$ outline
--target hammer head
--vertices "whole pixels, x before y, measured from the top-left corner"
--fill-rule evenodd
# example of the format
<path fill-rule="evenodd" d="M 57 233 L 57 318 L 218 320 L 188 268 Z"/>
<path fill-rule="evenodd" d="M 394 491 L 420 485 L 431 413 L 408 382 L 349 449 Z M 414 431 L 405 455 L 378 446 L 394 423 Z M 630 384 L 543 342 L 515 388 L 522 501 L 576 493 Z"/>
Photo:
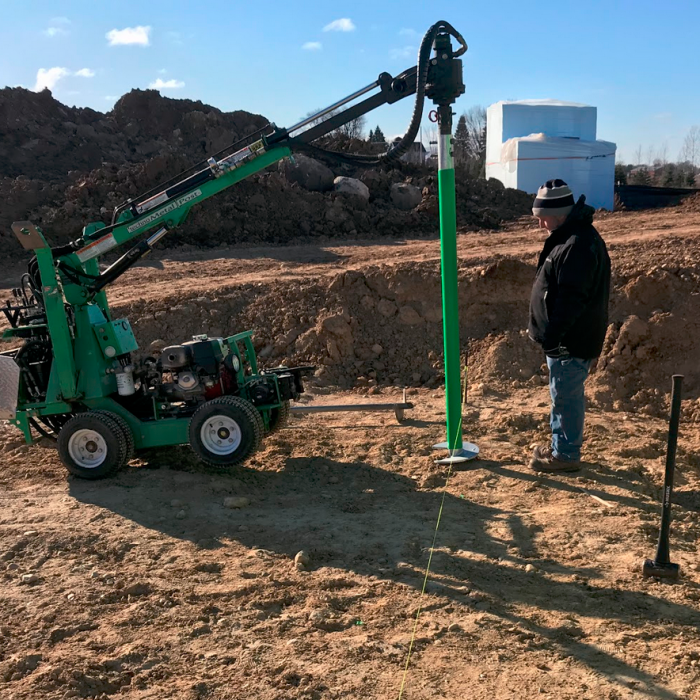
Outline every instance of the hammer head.
<path fill-rule="evenodd" d="M 679 576 L 679 565 L 674 563 L 661 563 L 648 559 L 643 562 L 642 573 L 645 578 L 650 577 L 660 578 L 673 580 L 677 580 Z"/>

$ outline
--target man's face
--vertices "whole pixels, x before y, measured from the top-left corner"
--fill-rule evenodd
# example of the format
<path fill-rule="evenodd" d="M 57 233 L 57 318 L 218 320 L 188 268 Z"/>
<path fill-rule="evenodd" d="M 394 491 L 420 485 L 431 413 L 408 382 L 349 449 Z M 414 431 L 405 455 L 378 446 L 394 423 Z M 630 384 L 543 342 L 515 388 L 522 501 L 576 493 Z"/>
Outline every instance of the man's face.
<path fill-rule="evenodd" d="M 537 216 L 539 227 L 541 229 L 545 229 L 550 232 L 551 232 L 563 224 L 565 220 L 565 217 L 559 216 Z"/>

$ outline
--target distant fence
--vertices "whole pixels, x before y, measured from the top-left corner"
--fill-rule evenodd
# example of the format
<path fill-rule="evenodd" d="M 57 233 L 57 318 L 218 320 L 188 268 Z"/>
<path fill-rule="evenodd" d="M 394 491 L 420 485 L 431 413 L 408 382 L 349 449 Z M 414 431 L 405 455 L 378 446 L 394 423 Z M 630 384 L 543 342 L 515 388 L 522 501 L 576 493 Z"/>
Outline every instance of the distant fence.
<path fill-rule="evenodd" d="M 670 188 L 635 185 L 617 185 L 615 189 L 616 207 L 621 206 L 629 210 L 663 207 L 676 205 L 681 202 L 684 197 L 700 192 L 698 189 Z"/>

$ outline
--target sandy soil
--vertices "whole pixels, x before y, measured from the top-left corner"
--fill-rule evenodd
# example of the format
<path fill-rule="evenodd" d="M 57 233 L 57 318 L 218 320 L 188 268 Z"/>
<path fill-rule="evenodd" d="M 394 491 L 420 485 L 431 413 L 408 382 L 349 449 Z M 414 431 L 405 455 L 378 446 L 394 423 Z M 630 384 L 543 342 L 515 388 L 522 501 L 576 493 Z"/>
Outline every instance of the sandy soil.
<path fill-rule="evenodd" d="M 616 302 L 604 366 L 591 380 L 584 470 L 569 476 L 542 476 L 526 468 L 531 444 L 548 438 L 548 396 L 542 372 L 514 379 L 494 349 L 511 347 L 529 357 L 513 339 L 517 324 L 505 310 L 494 315 L 498 327 L 470 337 L 474 351 L 465 419 L 465 437 L 479 444 L 482 458 L 449 472 L 433 463 L 432 444 L 444 438 L 444 393 L 419 377 L 408 393 L 415 406 L 401 425 L 389 414 L 329 414 L 295 417 L 245 466 L 219 474 L 198 464 L 185 447 L 143 454 L 115 478 L 95 483 L 68 478 L 49 443 L 26 448 L 15 431 L 0 426 L 0 696 L 4 700 L 123 697 L 132 700 L 402 698 L 410 700 L 546 697 L 580 699 L 660 698 L 670 700 L 700 698 L 700 456 L 700 425 L 688 407 L 681 429 L 671 554 L 683 573 L 676 585 L 641 578 L 640 563 L 656 549 L 667 423 L 663 418 L 609 405 L 598 394 L 616 392 L 617 370 L 660 375 L 657 407 L 667 406 L 668 368 L 690 362 L 696 349 L 653 334 L 667 302 L 679 335 L 693 336 L 700 254 L 700 215 L 677 209 L 651 213 L 606 215 L 599 221 L 616 267 Z M 333 285 L 339 274 L 373 268 L 432 269 L 440 253 L 435 240 L 385 244 L 179 252 L 132 271 L 110 294 L 118 307 L 139 309 L 144 300 L 164 308 L 175 295 L 233 294 L 238 285 L 311 289 L 310 284 Z M 488 272 L 495 261 L 520 260 L 526 277 L 543 236 L 524 225 L 501 232 L 461 236 L 461 268 Z M 315 403 L 399 400 L 401 390 L 379 372 L 349 391 L 333 388 L 321 375 L 315 379 L 308 399 Z M 380 339 L 388 351 L 433 327 L 426 323 Z M 649 326 L 647 341 L 630 341 L 633 310 Z M 653 300 L 627 294 L 648 278 Z M 686 404 L 697 405 L 697 387 L 689 380 Z M 402 691 L 404 670 L 415 625 L 415 640 Z M 224 505 L 231 496 L 244 497 L 238 509 Z M 420 594 L 433 543 L 428 585 Z M 503 291 L 504 308 L 514 304 Z"/>

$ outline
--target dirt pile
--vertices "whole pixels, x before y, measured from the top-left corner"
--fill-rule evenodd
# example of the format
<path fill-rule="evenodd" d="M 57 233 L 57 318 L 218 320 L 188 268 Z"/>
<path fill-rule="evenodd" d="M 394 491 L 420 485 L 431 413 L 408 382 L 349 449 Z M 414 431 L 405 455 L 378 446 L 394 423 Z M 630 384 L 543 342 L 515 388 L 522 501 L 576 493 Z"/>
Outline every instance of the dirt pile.
<path fill-rule="evenodd" d="M 0 90 L 0 249 L 2 256 L 17 257 L 23 253 L 8 229 L 12 221 L 30 219 L 43 228 L 54 245 L 77 238 L 86 222 L 109 221 L 114 207 L 172 177 L 188 167 L 267 124 L 263 117 L 242 112 L 225 113 L 199 102 L 163 98 L 155 91 L 135 90 L 122 97 L 108 114 L 63 106 L 46 91 L 38 94 L 19 88 Z M 165 246 L 191 245 L 204 247 L 232 243 L 286 243 L 303 239 L 401 237 L 435 235 L 437 228 L 437 184 L 431 169 L 402 164 L 398 170 L 357 170 L 345 165 L 333 166 L 332 175 L 359 177 L 370 190 L 369 203 L 332 192 L 315 192 L 297 184 L 276 166 L 226 191 L 195 210 L 186 223 L 164 241 Z M 528 213 L 532 197 L 522 192 L 504 189 L 500 183 L 476 181 L 458 175 L 458 223 L 462 226 L 491 228 Z M 401 183 L 420 188 L 422 200 L 418 206 L 407 210 L 397 207 L 391 195 L 391 186 Z"/>
<path fill-rule="evenodd" d="M 122 305 L 117 311 L 131 319 L 144 349 L 155 339 L 180 340 L 201 331 L 217 336 L 254 328 L 257 351 L 266 364 L 311 362 L 318 365 L 317 383 L 372 392 L 375 386 L 401 385 L 435 387 L 443 383 L 440 273 L 437 261 L 411 262 L 365 266 L 327 277 L 221 286 L 206 293 L 177 294 Z M 685 374 L 686 414 L 700 420 L 700 376 L 695 359 L 700 351 L 700 326 L 695 309 L 700 280 L 700 251 L 696 241 L 681 248 L 676 240 L 664 240 L 646 244 L 646 251 L 638 256 L 616 256 L 609 328 L 602 356 L 589 381 L 590 399 L 601 408 L 633 410 L 661 417 L 667 411 L 670 374 Z M 470 385 L 477 392 L 510 391 L 512 387 L 535 387 L 546 383 L 547 373 L 540 350 L 526 336 L 529 291 L 534 274 L 534 260 L 495 256 L 492 261 L 476 265 L 463 263 L 460 270 L 460 329 Z M 668 260 L 663 266 L 648 268 L 649 258 Z"/>
<path fill-rule="evenodd" d="M 700 213 L 700 191 L 698 194 L 690 196 L 685 198 L 682 203 L 682 208 L 687 211 L 690 212 Z"/>
<path fill-rule="evenodd" d="M 119 99 L 111 112 L 105 114 L 86 108 L 68 107 L 55 100 L 47 89 L 38 94 L 19 87 L 0 90 L 0 176 L 12 178 L 23 176 L 33 179 L 63 183 L 67 177 L 99 168 L 104 162 L 119 164 L 141 162 L 158 154 L 176 152 L 194 160 L 199 160 L 264 126 L 268 122 L 263 117 L 240 111 L 226 113 L 197 101 L 166 98 L 154 90 L 133 90 Z"/>

